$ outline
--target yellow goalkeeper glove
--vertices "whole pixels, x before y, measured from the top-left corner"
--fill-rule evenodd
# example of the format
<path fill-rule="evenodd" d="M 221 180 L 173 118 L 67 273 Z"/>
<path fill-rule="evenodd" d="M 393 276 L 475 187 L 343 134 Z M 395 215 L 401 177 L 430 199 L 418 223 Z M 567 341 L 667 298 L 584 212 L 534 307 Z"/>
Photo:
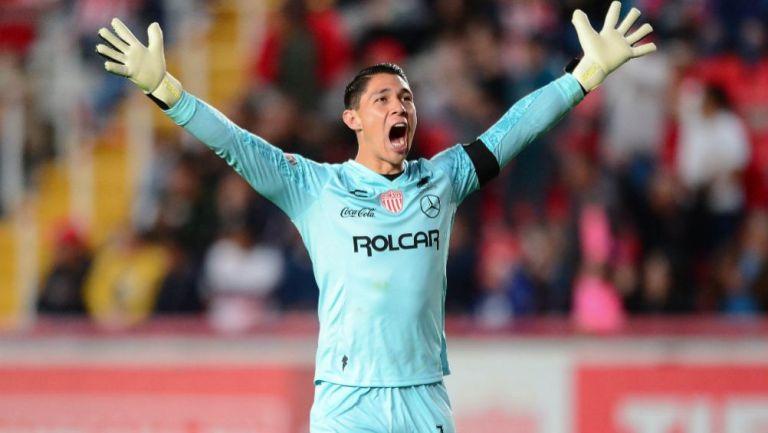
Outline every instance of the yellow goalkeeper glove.
<path fill-rule="evenodd" d="M 106 70 L 114 74 L 126 77 L 134 83 L 163 109 L 167 109 L 173 106 L 181 97 L 182 87 L 179 81 L 166 71 L 163 42 L 163 33 L 158 23 L 152 23 L 148 28 L 148 46 L 144 46 L 133 34 L 122 21 L 115 17 L 111 22 L 114 32 L 102 27 L 97 34 L 112 46 L 98 43 L 96 51 L 108 59 L 104 65 Z"/>
<path fill-rule="evenodd" d="M 630 59 L 646 55 L 656 50 L 656 44 L 650 43 L 637 46 L 632 46 L 653 31 L 652 26 L 648 22 L 627 36 L 627 33 L 640 15 L 640 11 L 633 7 L 618 27 L 616 27 L 621 9 L 621 2 L 613 1 L 610 6 L 602 29 L 599 34 L 593 29 L 586 14 L 578 9 L 574 11 L 572 19 L 584 56 L 575 68 L 572 73 L 586 91 L 590 91 L 599 86 L 610 73 Z"/>

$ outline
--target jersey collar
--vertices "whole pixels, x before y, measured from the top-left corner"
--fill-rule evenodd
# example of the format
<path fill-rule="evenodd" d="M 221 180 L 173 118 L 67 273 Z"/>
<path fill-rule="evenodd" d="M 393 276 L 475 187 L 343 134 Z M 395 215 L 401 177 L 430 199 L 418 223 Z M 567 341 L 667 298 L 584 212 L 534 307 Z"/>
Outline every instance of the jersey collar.
<path fill-rule="evenodd" d="M 385 176 L 374 171 L 360 163 L 350 158 L 345 164 L 359 176 L 369 182 L 383 185 L 389 187 L 398 186 L 409 178 L 411 169 L 411 162 L 406 160 L 404 163 L 404 170 L 402 174 L 394 180 L 390 180 Z"/>

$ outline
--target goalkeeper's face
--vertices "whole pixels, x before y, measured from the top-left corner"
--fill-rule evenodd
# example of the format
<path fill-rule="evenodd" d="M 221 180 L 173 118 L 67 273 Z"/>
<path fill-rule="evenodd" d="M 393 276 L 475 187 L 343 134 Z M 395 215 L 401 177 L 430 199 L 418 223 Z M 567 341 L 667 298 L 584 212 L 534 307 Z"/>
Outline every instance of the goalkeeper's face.
<path fill-rule="evenodd" d="M 402 165 L 410 151 L 417 123 L 417 116 L 412 92 L 407 82 L 397 75 L 384 73 L 371 76 L 356 108 L 344 111 L 344 122 L 356 132 L 359 147 L 357 160 L 382 174 L 393 174 L 402 171 Z"/>

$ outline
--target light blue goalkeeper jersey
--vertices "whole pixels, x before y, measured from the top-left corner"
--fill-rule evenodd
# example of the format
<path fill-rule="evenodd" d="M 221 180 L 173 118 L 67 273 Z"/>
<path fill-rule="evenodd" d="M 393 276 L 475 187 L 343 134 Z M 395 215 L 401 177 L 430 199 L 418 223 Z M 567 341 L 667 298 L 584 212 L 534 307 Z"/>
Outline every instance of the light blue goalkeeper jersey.
<path fill-rule="evenodd" d="M 475 162 L 461 145 L 451 147 L 430 159 L 407 161 L 402 175 L 392 181 L 352 160 L 339 164 L 316 163 L 299 155 L 288 154 L 235 125 L 219 112 L 185 92 L 179 102 L 167 112 L 170 117 L 227 161 L 254 189 L 280 207 L 298 229 L 313 263 L 314 274 L 320 290 L 318 310 L 320 327 L 314 379 L 343 385 L 373 387 L 395 387 L 439 382 L 449 372 L 444 329 L 444 305 L 446 286 L 446 266 L 450 233 L 458 205 L 480 185 Z M 583 91 L 575 79 L 568 74 L 522 99 L 479 138 L 502 168 L 524 146 L 550 127 L 583 98 Z"/>

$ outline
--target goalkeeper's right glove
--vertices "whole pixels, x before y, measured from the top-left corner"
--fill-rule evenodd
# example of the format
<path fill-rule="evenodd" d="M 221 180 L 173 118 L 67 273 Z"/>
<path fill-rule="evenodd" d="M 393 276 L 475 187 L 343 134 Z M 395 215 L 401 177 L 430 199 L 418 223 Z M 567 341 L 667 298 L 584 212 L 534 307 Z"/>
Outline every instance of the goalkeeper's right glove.
<path fill-rule="evenodd" d="M 134 83 L 163 109 L 168 109 L 177 103 L 182 93 L 182 87 L 179 81 L 166 71 L 162 31 L 158 23 L 152 23 L 148 28 L 148 46 L 144 46 L 118 18 L 113 18 L 111 23 L 115 33 L 105 28 L 101 28 L 98 33 L 103 39 L 111 45 L 97 44 L 96 51 L 108 59 L 104 65 L 106 70 L 114 74 L 126 77 Z"/>
<path fill-rule="evenodd" d="M 580 44 L 584 52 L 584 56 L 575 68 L 572 73 L 586 91 L 590 91 L 600 85 L 607 75 L 627 61 L 650 53 L 656 50 L 655 44 L 651 43 L 634 46 L 641 39 L 651 33 L 652 29 L 651 25 L 646 23 L 635 31 L 627 35 L 629 30 L 640 15 L 640 10 L 632 8 L 622 22 L 617 27 L 621 6 L 620 2 L 614 1 L 610 6 L 601 30 L 598 34 L 591 26 L 585 13 L 578 9 L 574 11 L 572 21 L 577 33 Z"/>

